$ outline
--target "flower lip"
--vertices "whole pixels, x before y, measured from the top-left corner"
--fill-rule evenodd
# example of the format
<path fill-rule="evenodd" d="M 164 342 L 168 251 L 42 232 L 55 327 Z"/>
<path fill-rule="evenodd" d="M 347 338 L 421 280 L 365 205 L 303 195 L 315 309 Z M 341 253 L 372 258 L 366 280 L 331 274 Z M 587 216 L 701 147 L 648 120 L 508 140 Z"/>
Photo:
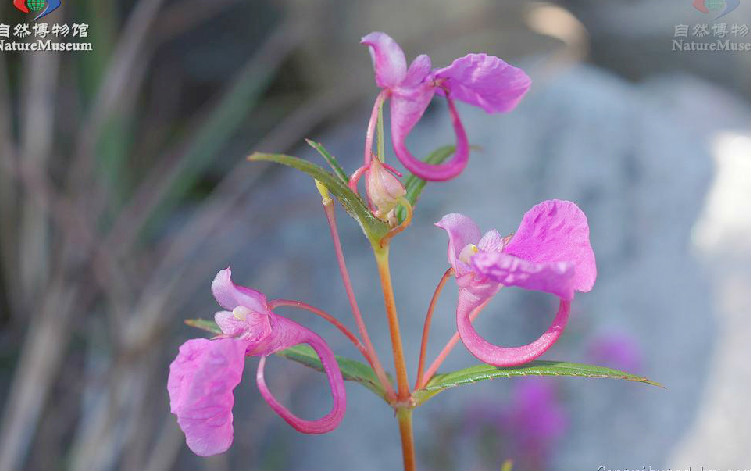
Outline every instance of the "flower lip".
<path fill-rule="evenodd" d="M 168 385 L 171 412 L 177 416 L 178 424 L 185 433 L 188 446 L 198 456 L 209 456 L 222 453 L 228 449 L 233 440 L 233 414 L 234 398 L 233 391 L 240 382 L 244 366 L 245 342 L 235 339 L 192 339 L 182 345 L 176 358 L 170 366 Z"/>

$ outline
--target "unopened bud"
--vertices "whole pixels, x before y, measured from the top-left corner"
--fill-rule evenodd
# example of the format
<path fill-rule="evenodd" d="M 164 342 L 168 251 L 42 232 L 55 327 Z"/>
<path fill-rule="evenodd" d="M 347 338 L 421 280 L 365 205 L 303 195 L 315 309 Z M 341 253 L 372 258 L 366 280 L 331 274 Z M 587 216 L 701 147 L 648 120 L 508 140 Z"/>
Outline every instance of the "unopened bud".
<path fill-rule="evenodd" d="M 395 208 L 402 197 L 406 194 L 406 190 L 398 178 L 394 175 L 381 163 L 379 159 L 373 158 L 366 173 L 367 183 L 367 194 L 370 202 L 375 209 L 375 216 L 383 219 L 387 218 L 389 212 Z"/>

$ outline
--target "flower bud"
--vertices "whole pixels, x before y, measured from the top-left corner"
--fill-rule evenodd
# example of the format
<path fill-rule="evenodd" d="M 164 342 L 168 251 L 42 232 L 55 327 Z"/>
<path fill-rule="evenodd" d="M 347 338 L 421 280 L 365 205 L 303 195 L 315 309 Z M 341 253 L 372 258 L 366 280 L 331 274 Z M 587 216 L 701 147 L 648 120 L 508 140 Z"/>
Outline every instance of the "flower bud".
<path fill-rule="evenodd" d="M 398 178 L 387 169 L 379 159 L 373 158 L 366 173 L 366 181 L 367 193 L 370 203 L 375 209 L 374 214 L 381 219 L 386 219 L 389 212 L 395 208 L 401 198 L 406 194 L 406 190 Z"/>

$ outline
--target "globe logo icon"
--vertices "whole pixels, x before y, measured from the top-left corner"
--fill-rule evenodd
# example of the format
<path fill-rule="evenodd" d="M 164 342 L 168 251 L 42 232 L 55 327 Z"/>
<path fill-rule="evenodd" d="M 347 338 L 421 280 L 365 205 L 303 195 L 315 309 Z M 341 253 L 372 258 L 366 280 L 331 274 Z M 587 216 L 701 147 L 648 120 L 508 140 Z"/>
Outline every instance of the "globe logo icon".
<path fill-rule="evenodd" d="M 27 6 L 30 12 L 38 12 L 44 9 L 45 5 L 45 1 L 43 0 L 27 0 L 26 2 L 26 6 Z"/>
<path fill-rule="evenodd" d="M 725 5 L 725 0 L 705 0 L 705 5 L 708 10 L 713 11 L 724 9 Z"/>
<path fill-rule="evenodd" d="M 741 0 L 694 0 L 693 6 L 697 10 L 703 13 L 707 14 L 711 12 L 715 12 L 720 11 L 720 15 L 713 19 L 716 20 L 732 12 L 739 6 Z"/>
<path fill-rule="evenodd" d="M 33 13 L 36 15 L 34 20 L 38 20 L 43 17 L 51 13 L 61 6 L 61 0 L 13 0 L 13 4 L 16 9 L 24 13 Z"/>

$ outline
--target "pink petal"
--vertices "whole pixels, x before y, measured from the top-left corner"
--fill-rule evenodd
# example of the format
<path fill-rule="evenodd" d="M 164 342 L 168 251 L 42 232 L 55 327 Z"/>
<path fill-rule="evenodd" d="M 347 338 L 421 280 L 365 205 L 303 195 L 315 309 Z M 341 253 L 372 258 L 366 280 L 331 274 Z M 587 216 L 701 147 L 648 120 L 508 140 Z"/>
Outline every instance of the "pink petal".
<path fill-rule="evenodd" d="M 589 239 L 589 229 L 585 214 L 572 202 L 557 200 L 548 200 L 537 205 L 526 213 L 518 229 L 505 249 L 506 253 L 536 264 L 546 265 L 564 262 L 574 265 L 575 272 L 571 281 L 574 290 L 584 292 L 591 290 L 595 281 L 597 273 L 594 254 Z"/>
<path fill-rule="evenodd" d="M 430 102 L 435 92 L 435 88 L 426 82 L 415 87 L 401 88 L 394 89 L 391 96 L 392 141 L 404 140 L 415 125 L 422 117 Z"/>
<path fill-rule="evenodd" d="M 570 302 L 561 300 L 558 311 L 551 325 L 545 333 L 532 343 L 518 347 L 503 347 L 491 344 L 477 333 L 470 319 L 470 314 L 485 300 L 473 295 L 465 290 L 461 290 L 457 307 L 457 327 L 461 338 L 467 349 L 482 362 L 499 367 L 516 366 L 530 362 L 542 355 L 557 341 L 564 329 L 567 322 L 570 310 Z"/>
<path fill-rule="evenodd" d="M 524 71 L 508 64 L 499 58 L 489 55 L 484 54 L 469 54 L 456 60 L 447 67 L 435 71 L 434 76 L 437 80 L 444 79 L 442 87 L 448 89 L 451 97 L 482 108 L 490 113 L 511 111 L 518 103 L 530 87 L 531 81 Z"/>
<path fill-rule="evenodd" d="M 401 88 L 414 88 L 421 84 L 430 73 L 432 65 L 429 56 L 425 55 L 418 55 L 410 65 L 407 71 L 405 78 L 400 85 Z"/>
<path fill-rule="evenodd" d="M 471 218 L 458 213 L 451 213 L 444 216 L 439 222 L 435 223 L 436 226 L 443 229 L 447 232 L 449 238 L 448 249 L 448 260 L 450 264 L 455 270 L 458 277 L 467 272 L 469 268 L 467 264 L 458 259 L 463 248 L 470 244 L 477 244 L 480 239 L 480 230 Z"/>
<path fill-rule="evenodd" d="M 392 142 L 395 153 L 404 166 L 411 172 L 420 178 L 427 181 L 443 181 L 451 179 L 459 175 L 466 165 L 469 157 L 469 146 L 466 133 L 456 110 L 453 100 L 449 96 L 448 100 L 450 115 L 456 138 L 456 150 L 451 160 L 439 165 L 428 164 L 417 159 L 406 147 L 406 138 L 423 114 L 433 96 L 435 89 L 430 83 L 425 82 L 417 87 L 410 89 L 396 89 L 392 95 L 391 116 Z"/>
<path fill-rule="evenodd" d="M 266 357 L 262 356 L 257 371 L 256 380 L 261 394 L 273 410 L 295 429 L 303 433 L 314 434 L 320 434 L 330 432 L 338 426 L 344 415 L 346 408 L 346 393 L 342 376 L 333 353 L 323 339 L 311 331 L 293 322 L 283 318 L 278 318 L 287 322 L 283 328 L 289 332 L 288 345 L 286 341 L 284 348 L 301 343 L 307 343 L 316 351 L 322 363 L 329 382 L 334 402 L 332 409 L 329 413 L 320 419 L 311 421 L 299 418 L 278 402 L 268 388 L 264 378 L 264 369 Z"/>
<path fill-rule="evenodd" d="M 266 298 L 262 293 L 243 286 L 234 284 L 231 279 L 231 269 L 229 268 L 219 271 L 212 283 L 212 292 L 217 302 L 225 309 L 232 312 L 237 306 L 243 306 L 258 312 L 268 312 Z"/>
<path fill-rule="evenodd" d="M 215 320 L 225 336 L 232 337 L 236 337 L 253 342 L 257 342 L 267 338 L 272 332 L 270 312 L 260 312 L 252 311 L 239 307 L 244 318 L 240 319 L 233 312 L 223 311 L 216 313 Z"/>
<path fill-rule="evenodd" d="M 536 263 L 527 261 L 509 254 L 497 252 L 480 252 L 472 258 L 471 262 L 476 272 L 493 281 L 506 286 L 515 286 L 530 290 L 541 291 L 553 294 L 565 300 L 572 300 L 574 296 L 575 268 L 573 264 L 566 262 Z"/>
<path fill-rule="evenodd" d="M 178 424 L 185 434 L 188 446 L 198 456 L 210 456 L 227 451 L 233 440 L 233 417 L 232 410 L 234 403 L 233 391 L 240 382 L 244 366 L 244 359 L 247 342 L 235 339 L 193 339 L 186 342 L 181 346 L 177 357 L 170 366 L 168 384 L 171 412 L 177 416 Z"/>
<path fill-rule="evenodd" d="M 232 312 L 224 311 L 220 311 L 215 314 L 215 321 L 221 330 L 223 335 L 230 337 L 238 337 L 246 331 L 246 326 L 244 322 L 236 318 Z"/>
<path fill-rule="evenodd" d="M 495 230 L 491 230 L 486 232 L 480 240 L 477 245 L 479 250 L 485 252 L 498 252 L 502 251 L 506 243 L 501 235 Z"/>
<path fill-rule="evenodd" d="M 406 59 L 402 50 L 396 42 L 389 36 L 382 32 L 373 32 L 362 38 L 361 43 L 368 46 L 373 62 L 375 73 L 377 86 L 381 88 L 392 88 L 398 86 L 404 79 L 407 73 Z"/>

